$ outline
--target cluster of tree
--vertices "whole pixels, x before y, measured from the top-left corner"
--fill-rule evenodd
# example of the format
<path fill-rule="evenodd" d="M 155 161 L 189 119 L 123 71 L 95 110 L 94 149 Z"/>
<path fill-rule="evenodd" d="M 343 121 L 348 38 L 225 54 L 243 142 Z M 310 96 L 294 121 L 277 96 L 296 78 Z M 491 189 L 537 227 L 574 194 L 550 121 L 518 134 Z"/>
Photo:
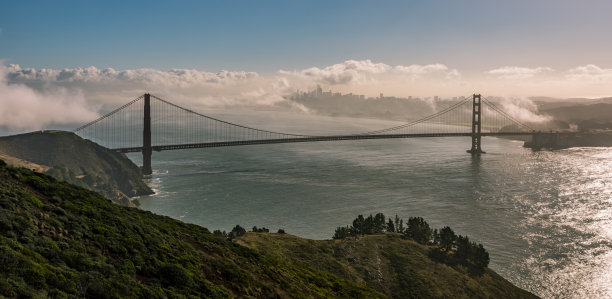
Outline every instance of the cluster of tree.
<path fill-rule="evenodd" d="M 427 244 L 432 238 L 433 232 L 426 221 L 421 217 L 409 217 L 406 228 L 404 225 L 404 220 L 395 215 L 395 220 L 391 218 L 386 219 L 383 213 L 377 213 L 375 216 L 371 214 L 367 217 L 360 215 L 354 220 L 352 226 L 338 227 L 333 235 L 333 239 L 343 239 L 347 237 L 356 237 L 364 235 L 381 234 L 388 232 L 395 232 L 404 234 L 407 237 L 422 244 Z"/>
<path fill-rule="evenodd" d="M 228 234 L 226 231 L 216 230 L 213 231 L 213 235 L 218 236 L 216 237 L 226 238 L 231 240 L 237 237 L 239 237 L 245 234 L 246 230 L 242 227 L 240 225 L 236 225 Z"/>
<path fill-rule="evenodd" d="M 431 246 L 429 256 L 433 260 L 451 265 L 460 265 L 464 266 L 473 273 L 478 274 L 482 274 L 489 261 L 489 255 L 482 245 L 471 242 L 467 236 L 456 235 L 452 229 L 447 226 L 441 229 L 432 229 L 426 221 L 421 217 L 410 217 L 406 223 L 396 215 L 394 219 L 385 217 L 381 212 L 374 215 L 371 214 L 367 217 L 360 215 L 354 220 L 351 226 L 337 227 L 332 239 L 344 239 L 348 237 L 358 237 L 364 235 L 382 234 L 386 232 L 395 233 L 401 233 L 404 237 L 412 240 L 418 243 Z"/>
<path fill-rule="evenodd" d="M 255 232 L 263 232 L 268 233 L 269 231 L 270 230 L 264 227 L 260 228 L 256 227 L 258 226 L 253 226 L 252 230 L 250 231 Z"/>
<path fill-rule="evenodd" d="M 333 239 L 343 239 L 350 236 L 356 237 L 362 235 L 381 234 L 385 232 L 386 228 L 385 217 L 382 213 L 379 213 L 374 216 L 371 215 L 366 218 L 363 217 L 363 215 L 359 215 L 353 222 L 353 226 L 339 227 L 337 228 L 333 237 Z"/>
<path fill-rule="evenodd" d="M 217 236 L 218 237 L 226 238 L 231 240 L 235 238 L 239 237 L 243 235 L 248 231 L 239 225 L 236 225 L 228 234 L 226 231 L 216 230 L 213 231 L 213 235 Z M 264 227 L 258 228 L 257 226 L 253 226 L 251 232 L 260 232 L 269 233 L 269 229 L 268 229 Z M 284 229 L 279 229 L 277 233 L 280 234 L 284 234 L 286 233 Z"/>
<path fill-rule="evenodd" d="M 434 242 L 435 246 L 430 249 L 428 254 L 431 259 L 440 262 L 451 265 L 461 265 L 467 268 L 471 273 L 480 275 L 484 273 L 484 268 L 488 266 L 490 260 L 489 255 L 482 244 L 471 242 L 467 236 L 456 235 L 450 227 L 446 226 L 438 231 L 434 229 Z"/>

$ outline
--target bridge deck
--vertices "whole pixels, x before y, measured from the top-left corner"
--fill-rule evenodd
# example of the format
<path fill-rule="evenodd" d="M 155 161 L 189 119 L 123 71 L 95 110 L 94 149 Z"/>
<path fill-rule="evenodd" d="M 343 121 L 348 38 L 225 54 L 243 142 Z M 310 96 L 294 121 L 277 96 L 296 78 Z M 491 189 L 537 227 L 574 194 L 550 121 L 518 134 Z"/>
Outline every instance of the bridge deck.
<path fill-rule="evenodd" d="M 237 141 L 212 142 L 208 143 L 175 144 L 173 145 L 155 145 L 150 148 L 155 151 L 159 151 L 183 149 L 202 148 L 219 147 L 249 145 L 272 144 L 290 143 L 311 142 L 332 141 L 355 140 L 378 139 L 416 138 L 433 137 L 471 137 L 472 133 L 422 133 L 420 134 L 391 134 L 369 135 L 346 135 L 324 136 L 303 137 L 297 138 L 269 139 Z M 524 136 L 533 135 L 533 132 L 503 132 L 491 133 L 483 132 L 480 136 Z M 136 152 L 141 152 L 144 147 L 129 147 L 125 148 L 117 148 L 112 150 L 123 153 Z"/>

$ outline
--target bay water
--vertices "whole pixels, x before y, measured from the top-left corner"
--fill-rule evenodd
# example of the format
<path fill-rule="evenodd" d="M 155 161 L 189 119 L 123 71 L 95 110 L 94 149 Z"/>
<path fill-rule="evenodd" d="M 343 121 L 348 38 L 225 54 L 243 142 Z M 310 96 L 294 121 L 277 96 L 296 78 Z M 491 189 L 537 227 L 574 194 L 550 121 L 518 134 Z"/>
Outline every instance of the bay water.
<path fill-rule="evenodd" d="M 484 245 L 491 257 L 490 267 L 511 282 L 544 298 L 612 298 L 612 148 L 575 148 L 563 150 L 533 152 L 522 147 L 522 142 L 488 137 L 483 139 L 484 155 L 472 156 L 465 152 L 470 146 L 470 138 L 423 138 L 260 145 L 153 152 L 154 173 L 147 181 L 157 194 L 139 198 L 142 209 L 206 227 L 230 231 L 237 223 L 248 229 L 253 226 L 269 228 L 273 233 L 281 227 L 288 233 L 311 239 L 330 239 L 337 226 L 349 225 L 357 215 L 381 212 L 388 216 L 422 216 L 434 227 L 450 226 L 458 233 Z M 360 132 L 394 126 L 399 122 L 367 119 L 329 117 L 262 111 L 217 111 L 215 117 L 264 129 L 295 133 L 323 135 Z M 130 158 L 140 165 L 140 154 L 130 154 Z"/>

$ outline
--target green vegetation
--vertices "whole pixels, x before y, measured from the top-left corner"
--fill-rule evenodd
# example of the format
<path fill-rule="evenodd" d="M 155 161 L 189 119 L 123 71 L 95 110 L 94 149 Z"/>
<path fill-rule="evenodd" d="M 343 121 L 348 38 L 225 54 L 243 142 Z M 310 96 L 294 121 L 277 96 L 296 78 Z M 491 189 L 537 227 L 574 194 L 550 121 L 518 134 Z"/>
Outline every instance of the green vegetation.
<path fill-rule="evenodd" d="M 420 244 L 429 245 L 429 257 L 433 260 L 450 265 L 456 266 L 460 265 L 468 269 L 471 274 L 482 275 L 489 262 L 489 255 L 482 245 L 471 242 L 467 236 L 457 236 L 451 228 L 447 226 L 439 230 L 436 229 L 432 230 L 427 222 L 421 217 L 409 217 L 406 229 L 403 228 L 404 221 L 396 215 L 394 221 L 390 217 L 387 222 L 385 217 L 382 213 L 378 213 L 374 216 L 370 215 L 365 219 L 361 214 L 354 220 L 352 226 L 338 227 L 333 235 L 333 239 L 344 239 L 348 237 L 357 237 L 365 235 L 369 235 L 382 234 L 386 232 L 394 232 L 401 233 L 404 238 L 412 240 Z"/>
<path fill-rule="evenodd" d="M 376 235 L 364 235 L 358 238 L 350 238 L 331 240 L 309 240 L 286 234 L 256 233 L 249 232 L 237 239 L 238 243 L 266 254 L 306 267 L 312 267 L 358 283 L 362 283 L 384 294 L 390 298 L 537 298 L 536 296 L 515 286 L 486 267 L 482 275 L 470 275 L 469 270 L 461 266 L 451 266 L 431 260 L 428 256 L 430 247 L 408 239 L 398 233 L 388 233 Z"/>
<path fill-rule="evenodd" d="M 0 170 L 0 273 L 0 297 L 84 297 L 107 298 L 130 297 L 158 298 L 173 297 L 201 297 L 224 298 L 230 297 L 295 298 L 319 297 L 380 298 L 385 296 L 368 287 L 326 272 L 260 253 L 211 234 L 207 229 L 136 209 L 116 205 L 96 193 L 37 172 L 7 167 L 1 161 Z"/>
<path fill-rule="evenodd" d="M 109 298 L 132 297 L 161 298 L 201 297 L 216 298 L 244 297 L 277 298 L 490 297 L 528 297 L 532 295 L 514 286 L 487 268 L 482 276 L 470 276 L 460 265 L 454 268 L 427 259 L 427 247 L 394 233 L 336 240 L 318 241 L 303 239 L 281 232 L 273 234 L 264 228 L 253 227 L 254 232 L 248 232 L 238 225 L 228 234 L 218 231 L 210 233 L 207 229 L 136 209 L 113 204 L 99 194 L 40 173 L 21 168 L 7 167 L 0 159 L 0 291 L 0 296 L 27 298 L 51 297 L 56 298 L 79 297 Z"/>
<path fill-rule="evenodd" d="M 4 137 L 0 137 L 0 155 L 11 160 L 15 165 L 38 169 L 60 180 L 64 180 L 76 185 L 98 192 L 108 198 L 121 205 L 135 206 L 138 202 L 133 202 L 128 198 L 141 195 L 151 194 L 154 192 L 143 182 L 140 169 L 123 154 L 117 153 L 84 139 L 70 132 L 58 131 L 39 131 L 30 133 Z M 29 167 L 35 164 L 39 167 Z"/>

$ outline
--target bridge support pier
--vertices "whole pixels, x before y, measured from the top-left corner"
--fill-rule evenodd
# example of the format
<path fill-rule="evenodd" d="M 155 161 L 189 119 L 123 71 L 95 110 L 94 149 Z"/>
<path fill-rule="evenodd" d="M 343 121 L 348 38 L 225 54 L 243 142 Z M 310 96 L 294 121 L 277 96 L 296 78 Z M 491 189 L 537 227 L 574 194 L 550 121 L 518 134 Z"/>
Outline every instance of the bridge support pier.
<path fill-rule="evenodd" d="M 472 128 L 471 141 L 472 139 L 471 149 L 467 150 L 467 152 L 473 155 L 477 155 L 485 153 L 481 147 L 481 119 L 482 113 L 481 115 L 482 110 L 481 101 L 481 95 L 473 94 L 473 105 L 472 124 Z"/>
<path fill-rule="evenodd" d="M 143 146 L 142 150 L 143 158 L 143 163 L 142 172 L 144 175 L 148 175 L 152 174 L 151 157 L 152 157 L 151 134 L 151 119 L 150 98 L 150 94 L 146 93 L 144 96 L 144 111 L 143 134 Z"/>

